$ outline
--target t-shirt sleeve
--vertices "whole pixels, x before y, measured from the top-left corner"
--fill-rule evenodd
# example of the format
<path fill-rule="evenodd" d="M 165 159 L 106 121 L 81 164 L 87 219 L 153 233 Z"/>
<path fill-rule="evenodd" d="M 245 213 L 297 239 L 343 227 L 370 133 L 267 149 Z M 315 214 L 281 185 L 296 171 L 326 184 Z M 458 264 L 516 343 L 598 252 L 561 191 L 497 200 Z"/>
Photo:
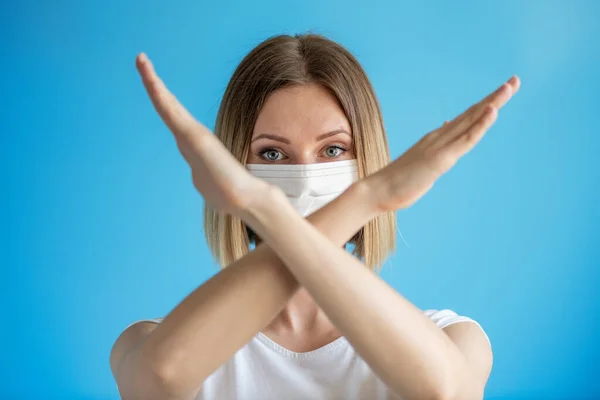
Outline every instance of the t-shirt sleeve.
<path fill-rule="evenodd" d="M 491 342 L 487 334 L 480 324 L 476 321 L 468 317 L 459 315 L 453 311 L 448 309 L 442 310 L 435 310 L 431 309 L 429 310 L 425 310 L 424 314 L 428 317 L 441 329 L 445 328 L 456 323 L 463 322 L 475 323 L 484 334 L 491 347 Z"/>
<path fill-rule="evenodd" d="M 159 324 L 162 322 L 163 318 L 159 318 L 145 319 L 137 320 L 129 324 L 123 331 L 127 330 L 130 327 L 138 323 L 143 322 L 147 322 Z"/>

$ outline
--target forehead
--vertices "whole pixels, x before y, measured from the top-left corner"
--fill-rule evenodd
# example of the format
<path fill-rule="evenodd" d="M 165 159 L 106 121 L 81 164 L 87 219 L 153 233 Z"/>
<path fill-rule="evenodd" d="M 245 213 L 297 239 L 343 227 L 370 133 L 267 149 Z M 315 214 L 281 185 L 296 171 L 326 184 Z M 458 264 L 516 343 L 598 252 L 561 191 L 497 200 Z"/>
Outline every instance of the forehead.
<path fill-rule="evenodd" d="M 344 129 L 350 133 L 350 125 L 336 97 L 328 90 L 320 85 L 312 84 L 306 84 L 280 89 L 269 95 L 258 116 L 253 134 L 268 133 L 283 135 L 290 135 L 299 134 L 317 136 L 325 132 L 332 131 L 338 129 Z"/>

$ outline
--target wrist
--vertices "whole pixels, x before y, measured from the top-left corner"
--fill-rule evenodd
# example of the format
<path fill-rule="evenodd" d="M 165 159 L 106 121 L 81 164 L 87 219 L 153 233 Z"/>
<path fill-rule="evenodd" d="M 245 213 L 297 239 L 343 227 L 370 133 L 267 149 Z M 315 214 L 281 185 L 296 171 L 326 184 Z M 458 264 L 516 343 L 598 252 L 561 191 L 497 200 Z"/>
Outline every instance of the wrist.
<path fill-rule="evenodd" d="M 264 238 L 264 229 L 266 224 L 284 220 L 286 213 L 290 212 L 295 213 L 294 209 L 289 203 L 283 191 L 278 187 L 270 184 L 264 183 L 264 187 L 259 190 L 255 191 L 253 197 L 247 200 L 244 206 L 240 211 L 238 216 L 258 235 Z"/>
<path fill-rule="evenodd" d="M 378 199 L 378 187 L 375 181 L 370 178 L 365 178 L 353 183 L 347 191 L 355 200 L 355 203 L 361 205 L 361 209 L 365 213 L 364 217 L 367 221 L 376 217 L 384 211 L 380 209 Z"/>

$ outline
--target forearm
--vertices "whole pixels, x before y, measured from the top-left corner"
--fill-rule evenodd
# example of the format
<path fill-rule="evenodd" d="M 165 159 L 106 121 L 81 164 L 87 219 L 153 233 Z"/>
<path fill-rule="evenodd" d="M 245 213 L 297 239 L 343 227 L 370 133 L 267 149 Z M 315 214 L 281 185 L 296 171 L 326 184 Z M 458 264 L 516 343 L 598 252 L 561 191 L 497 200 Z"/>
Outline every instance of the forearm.
<path fill-rule="evenodd" d="M 299 286 L 297 281 L 269 246 L 261 244 L 253 251 L 221 271 L 198 288 L 179 304 L 150 335 L 143 348 L 146 360 L 157 366 L 164 380 L 169 382 L 175 392 L 185 392 L 199 386 L 204 379 L 221 365 L 263 328 L 278 314 Z M 307 218 L 308 222 L 326 238 L 328 243 L 341 248 L 373 215 L 361 206 L 363 193 L 352 187 L 338 198 Z"/>
<path fill-rule="evenodd" d="M 384 381 L 403 398 L 414 399 L 432 398 L 451 392 L 466 370 L 466 364 L 460 351 L 446 335 L 416 307 L 404 298 L 355 258 L 334 244 L 330 243 L 323 234 L 298 217 L 279 191 L 274 190 L 274 200 L 270 200 L 268 205 L 257 205 L 248 211 L 244 219 L 279 256 L 298 281 L 311 295 L 335 325 L 348 339 L 363 358 Z M 286 224 L 272 224 L 275 220 L 286 221 Z"/>

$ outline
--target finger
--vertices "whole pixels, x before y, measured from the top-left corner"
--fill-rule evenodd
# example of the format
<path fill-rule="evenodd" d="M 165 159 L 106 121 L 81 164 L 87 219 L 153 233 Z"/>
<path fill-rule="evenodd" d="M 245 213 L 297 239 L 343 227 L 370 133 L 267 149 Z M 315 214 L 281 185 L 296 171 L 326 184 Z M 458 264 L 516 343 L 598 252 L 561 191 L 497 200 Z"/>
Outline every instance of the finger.
<path fill-rule="evenodd" d="M 497 118 L 498 110 L 494 105 L 486 105 L 479 118 L 467 129 L 460 135 L 457 136 L 454 140 L 447 144 L 449 152 L 457 159 L 461 157 L 472 149 L 482 138 L 491 126 L 493 125 Z"/>
<path fill-rule="evenodd" d="M 501 109 L 512 96 L 513 87 L 509 82 L 505 82 L 497 89 L 478 103 L 472 106 L 468 109 L 456 119 L 455 127 L 463 128 L 466 126 L 464 125 L 471 126 L 474 120 L 479 118 L 484 108 L 488 105 L 494 106 L 497 109 Z"/>
<path fill-rule="evenodd" d="M 136 65 L 148 94 L 156 110 L 164 122 L 178 139 L 186 139 L 191 140 L 194 136 L 194 132 L 199 124 L 168 89 L 164 83 L 156 73 L 151 62 L 145 54 L 141 53 L 136 59 Z"/>
<path fill-rule="evenodd" d="M 446 130 L 440 136 L 444 144 L 453 141 L 458 136 L 462 135 L 473 123 L 481 118 L 487 106 L 491 106 L 498 110 L 506 104 L 513 95 L 515 90 L 518 90 L 520 83 L 518 77 L 514 76 L 504 83 L 496 90 L 481 101 L 468 109 L 457 118 L 442 128 Z"/>
<path fill-rule="evenodd" d="M 503 107 L 510 98 L 519 90 L 520 86 L 520 79 L 516 76 L 512 76 L 509 80 L 502 84 L 498 89 L 487 96 L 474 107 L 481 106 L 485 107 L 485 105 L 489 104 L 495 107 L 499 110 Z"/>
<path fill-rule="evenodd" d="M 493 106 L 499 110 L 503 107 L 518 90 L 520 87 L 520 81 L 517 76 L 513 76 L 492 93 L 487 96 L 478 103 L 472 106 L 459 116 L 456 120 L 462 120 L 468 117 L 470 114 L 475 113 L 483 108 L 488 104 Z"/>
<path fill-rule="evenodd" d="M 511 77 L 508 82 L 511 86 L 513 93 L 513 94 L 517 93 L 520 88 L 521 84 L 520 78 L 517 76 L 515 75 Z"/>

